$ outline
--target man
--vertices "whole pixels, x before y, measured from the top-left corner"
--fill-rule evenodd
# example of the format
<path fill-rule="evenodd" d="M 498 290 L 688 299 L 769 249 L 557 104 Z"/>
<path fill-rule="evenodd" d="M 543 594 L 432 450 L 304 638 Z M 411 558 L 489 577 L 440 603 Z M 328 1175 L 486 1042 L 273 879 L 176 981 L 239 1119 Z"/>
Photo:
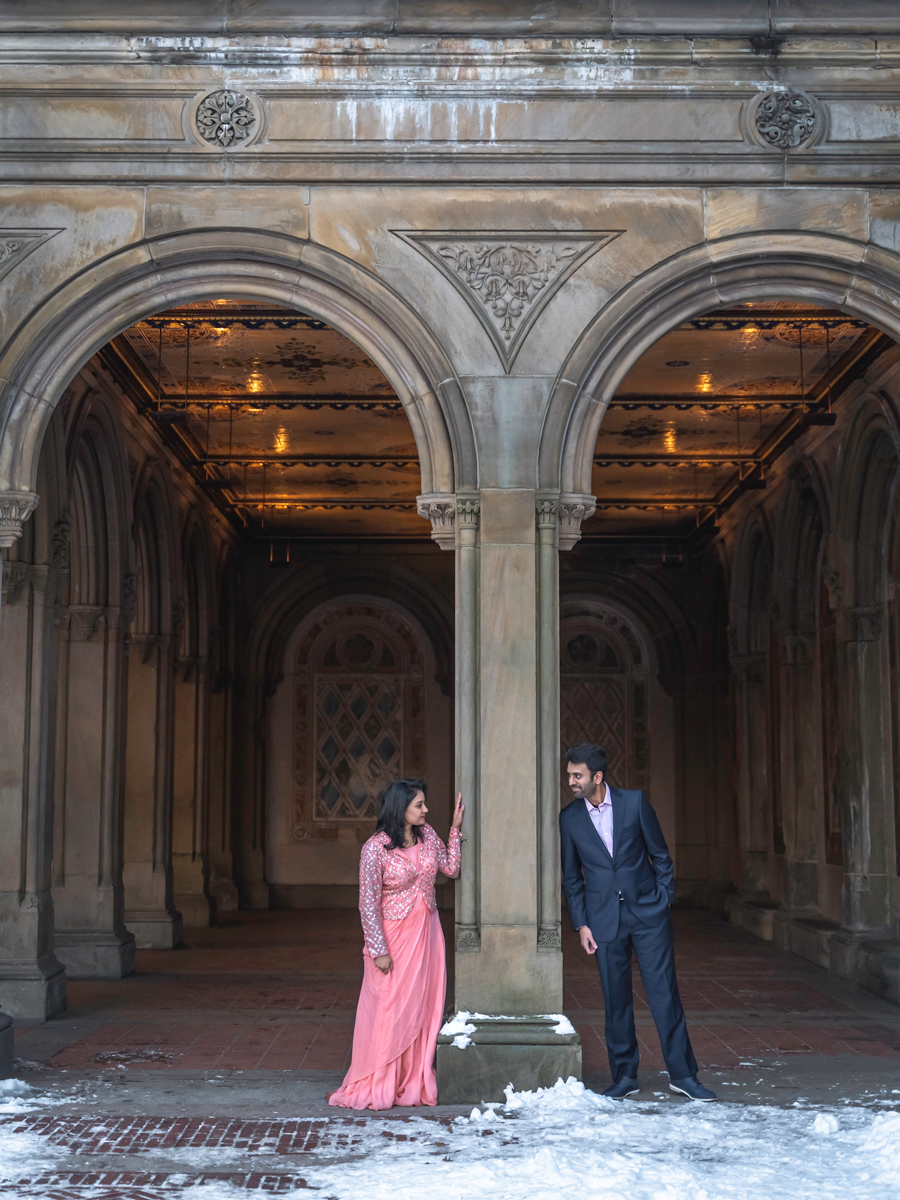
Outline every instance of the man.
<path fill-rule="evenodd" d="M 631 969 L 632 948 L 636 954 L 670 1078 L 670 1090 L 698 1101 L 714 1101 L 717 1096 L 695 1078 L 698 1069 L 687 1032 L 685 1016 L 677 985 L 669 908 L 674 896 L 674 869 L 656 814 L 643 792 L 610 787 L 603 781 L 609 767 L 605 750 L 587 742 L 567 751 L 567 774 L 574 800 L 560 813 L 562 885 L 571 918 L 586 953 L 596 954 L 604 993 L 606 1039 L 613 1084 L 603 1094 L 619 1101 L 638 1092 L 639 1053 L 634 1020 Z"/>

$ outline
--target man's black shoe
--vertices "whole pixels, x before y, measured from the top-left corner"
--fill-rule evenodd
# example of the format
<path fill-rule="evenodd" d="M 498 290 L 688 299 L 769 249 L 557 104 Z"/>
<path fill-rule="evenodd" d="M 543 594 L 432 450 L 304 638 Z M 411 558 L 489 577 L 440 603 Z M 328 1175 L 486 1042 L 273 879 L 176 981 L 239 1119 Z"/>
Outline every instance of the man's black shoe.
<path fill-rule="evenodd" d="M 713 1092 L 699 1083 L 696 1076 L 683 1079 L 670 1081 L 670 1091 L 681 1094 L 694 1101 L 709 1102 L 717 1100 L 717 1095 Z"/>
<path fill-rule="evenodd" d="M 622 1076 L 612 1085 L 603 1092 L 603 1096 L 616 1100 L 623 1100 L 627 1097 L 639 1093 L 639 1088 L 638 1079 L 625 1076 Z"/>

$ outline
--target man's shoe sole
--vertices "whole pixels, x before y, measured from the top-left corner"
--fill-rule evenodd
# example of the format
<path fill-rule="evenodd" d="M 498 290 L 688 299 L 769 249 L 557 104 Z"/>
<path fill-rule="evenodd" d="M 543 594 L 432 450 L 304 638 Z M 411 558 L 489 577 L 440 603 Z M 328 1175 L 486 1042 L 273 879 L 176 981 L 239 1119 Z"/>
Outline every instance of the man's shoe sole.
<path fill-rule="evenodd" d="M 677 1087 L 670 1083 L 669 1088 L 670 1091 L 685 1096 L 693 1102 L 713 1102 L 717 1100 L 717 1097 L 713 1096 L 709 1097 L 698 1097 L 692 1096 L 685 1090 Z"/>
<path fill-rule="evenodd" d="M 640 1090 L 638 1087 L 632 1090 L 619 1096 L 611 1096 L 607 1095 L 606 1098 L 618 1101 L 622 1101 L 628 1097 L 638 1094 Z"/>

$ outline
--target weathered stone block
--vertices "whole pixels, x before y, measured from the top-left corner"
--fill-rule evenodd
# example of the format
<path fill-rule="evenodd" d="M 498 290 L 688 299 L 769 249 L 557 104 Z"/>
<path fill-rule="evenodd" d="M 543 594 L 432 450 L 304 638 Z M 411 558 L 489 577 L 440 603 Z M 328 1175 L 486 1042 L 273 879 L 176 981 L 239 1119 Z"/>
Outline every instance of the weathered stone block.
<path fill-rule="evenodd" d="M 554 1032 L 555 1019 L 544 1017 L 521 1017 L 470 1021 L 476 1026 L 469 1045 L 462 1049 L 453 1044 L 453 1035 L 439 1035 L 437 1054 L 438 1101 L 443 1105 L 503 1100 L 505 1088 L 511 1084 L 517 1091 L 553 1086 L 559 1078 L 582 1077 L 582 1049 L 578 1033 L 558 1034 Z"/>

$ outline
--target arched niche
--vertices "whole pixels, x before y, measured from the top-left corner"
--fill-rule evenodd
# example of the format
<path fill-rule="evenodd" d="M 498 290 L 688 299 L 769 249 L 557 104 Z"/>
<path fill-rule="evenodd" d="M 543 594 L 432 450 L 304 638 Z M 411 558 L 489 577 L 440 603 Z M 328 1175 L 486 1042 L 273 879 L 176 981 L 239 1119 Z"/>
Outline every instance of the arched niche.
<path fill-rule="evenodd" d="M 435 678 L 435 654 L 422 625 L 409 610 L 380 596 L 348 594 L 319 605 L 300 620 L 285 646 L 283 677 L 267 703 L 266 811 L 266 876 L 276 903 L 299 907 L 355 904 L 360 845 L 374 832 L 380 796 L 388 783 L 399 776 L 425 776 L 428 781 L 429 821 L 446 834 L 452 785 L 452 700 L 443 694 Z"/>
<path fill-rule="evenodd" d="M 610 757 L 609 780 L 612 785 L 647 791 L 658 814 L 674 859 L 676 843 L 673 719 L 673 704 L 659 680 L 659 668 L 652 640 L 636 615 L 617 604 L 587 596 L 568 596 L 560 601 L 560 730 L 562 760 L 569 747 L 585 740 L 603 745 Z M 563 804 L 569 801 L 564 785 Z"/>

